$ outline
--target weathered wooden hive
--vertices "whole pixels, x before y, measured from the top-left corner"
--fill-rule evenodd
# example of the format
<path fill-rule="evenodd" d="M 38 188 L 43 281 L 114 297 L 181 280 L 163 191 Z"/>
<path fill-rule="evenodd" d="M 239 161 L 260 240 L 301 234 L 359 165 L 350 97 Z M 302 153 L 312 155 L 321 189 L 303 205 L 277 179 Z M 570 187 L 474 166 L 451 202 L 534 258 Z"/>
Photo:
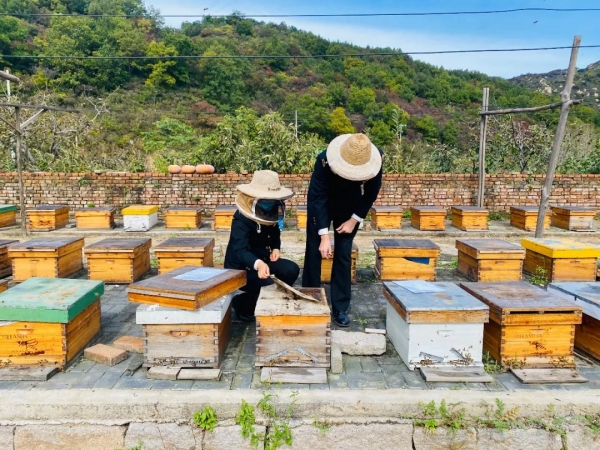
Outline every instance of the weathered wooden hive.
<path fill-rule="evenodd" d="M 12 245 L 8 249 L 8 255 L 12 263 L 13 281 L 21 282 L 33 277 L 62 278 L 69 277 L 83 268 L 82 250 L 84 243 L 84 238 L 38 238 Z"/>
<path fill-rule="evenodd" d="M 197 229 L 201 227 L 202 223 L 202 214 L 203 208 L 196 206 L 171 206 L 164 211 L 165 228 Z"/>
<path fill-rule="evenodd" d="M 527 231 L 532 231 L 536 230 L 539 207 L 535 206 L 526 206 L 514 207 L 510 206 L 510 225 Z M 544 229 L 550 229 L 550 219 L 552 212 L 547 210 L 544 222 Z"/>
<path fill-rule="evenodd" d="M 230 230 L 232 225 L 233 217 L 238 208 L 234 205 L 220 205 L 215 208 L 214 216 L 215 214 L 214 223 L 214 230 Z"/>
<path fill-rule="evenodd" d="M 324 289 L 320 288 L 298 288 L 299 291 L 318 300 L 314 302 L 302 299 L 296 299 L 290 294 L 275 285 L 262 288 L 255 311 L 256 319 L 256 350 L 255 367 L 286 367 L 329 368 L 331 364 L 330 357 L 330 313 Z"/>
<path fill-rule="evenodd" d="M 0 239 L 0 278 L 6 277 L 12 273 L 12 264 L 8 254 L 8 250 L 9 246 L 13 245 L 19 242 L 18 240 L 6 239 Z"/>
<path fill-rule="evenodd" d="M 332 255 L 329 259 L 323 257 L 321 264 L 321 283 L 331 283 L 332 272 L 333 266 L 333 256 L 335 252 L 335 246 L 333 240 L 334 239 L 330 239 L 331 243 Z M 351 281 L 354 285 L 356 282 L 356 268 L 358 256 L 358 249 L 357 245 L 353 241 L 352 245 L 351 256 Z"/>
<path fill-rule="evenodd" d="M 183 237 L 179 238 L 170 238 L 155 247 L 154 251 L 159 264 L 158 269 L 159 274 L 173 270 L 183 266 L 202 266 L 213 267 L 213 252 L 215 240 L 211 238 L 199 238 Z"/>
<path fill-rule="evenodd" d="M 387 300 L 386 327 L 387 333 L 403 361 L 412 371 L 415 367 L 432 366 L 482 366 L 483 326 L 489 319 L 489 308 L 453 283 L 447 282 L 428 283 L 420 281 L 414 282 L 384 282 L 384 293 Z"/>
<path fill-rule="evenodd" d="M 523 263 L 525 256 L 525 249 L 517 245 L 498 239 L 459 239 L 455 241 L 458 252 L 458 272 L 471 281 L 493 282 L 498 281 L 521 281 L 522 277 Z"/>
<path fill-rule="evenodd" d="M 307 207 L 305 206 L 298 206 L 295 208 L 296 216 L 296 228 L 299 230 L 305 230 L 307 226 Z"/>
<path fill-rule="evenodd" d="M 596 281 L 597 261 L 600 256 L 600 247 L 568 239 L 552 239 L 524 238 L 520 244 L 527 250 L 524 262 L 524 269 L 525 273 L 540 275 L 540 271 L 550 281 Z"/>
<path fill-rule="evenodd" d="M 552 368 L 557 367 L 566 368 L 575 366 L 573 350 L 574 344 L 575 326 L 582 322 L 582 308 L 551 293 L 525 282 L 484 283 L 464 282 L 461 287 L 490 307 L 490 320 L 484 327 L 484 349 L 497 361 L 505 367 L 512 368 Z"/>
<path fill-rule="evenodd" d="M 101 324 L 100 298 L 104 291 L 104 283 L 95 281 L 68 279 L 32 278 L 0 294 L 0 365 L 16 366 L 21 365 L 32 365 L 64 367 L 76 357 L 100 332 Z"/>
<path fill-rule="evenodd" d="M 115 227 L 115 216 L 116 208 L 108 206 L 106 207 L 92 207 L 79 209 L 75 211 L 76 225 L 78 229 L 111 229 Z"/>
<path fill-rule="evenodd" d="M 29 220 L 29 229 L 32 231 L 50 231 L 63 228 L 68 224 L 69 216 L 69 207 L 62 205 L 41 205 L 27 211 L 27 215 Z"/>
<path fill-rule="evenodd" d="M 381 231 L 382 230 L 399 230 L 402 226 L 402 209 L 397 206 L 373 206 L 370 211 L 371 215 L 371 222 L 373 229 Z"/>
<path fill-rule="evenodd" d="M 447 209 L 437 206 L 414 206 L 410 208 L 411 214 L 411 226 L 419 230 L 426 231 L 441 231 L 445 230 L 445 221 L 447 213 Z"/>
<path fill-rule="evenodd" d="M 488 224 L 487 220 L 489 215 L 489 211 L 483 208 L 472 206 L 455 206 L 451 208 L 452 216 L 452 225 L 457 228 L 464 231 L 479 231 L 488 229 Z"/>
<path fill-rule="evenodd" d="M 86 247 L 84 251 L 87 259 L 89 279 L 100 280 L 110 283 L 132 283 L 150 271 L 150 256 L 151 238 L 107 238 Z"/>
<path fill-rule="evenodd" d="M 16 225 L 16 216 L 17 206 L 13 205 L 0 205 L 0 228 L 5 227 L 12 226 Z"/>
<path fill-rule="evenodd" d="M 551 221 L 551 225 L 560 228 L 573 231 L 589 231 L 594 229 L 593 223 L 597 212 L 595 208 L 571 206 L 563 206 L 561 207 L 551 207 L 552 214 Z"/>
<path fill-rule="evenodd" d="M 436 277 L 435 271 L 438 258 L 440 254 L 440 248 L 430 240 L 418 239 L 375 239 L 374 244 L 376 252 L 376 261 L 374 271 L 376 276 L 381 280 L 403 280 L 418 279 L 434 281 Z"/>

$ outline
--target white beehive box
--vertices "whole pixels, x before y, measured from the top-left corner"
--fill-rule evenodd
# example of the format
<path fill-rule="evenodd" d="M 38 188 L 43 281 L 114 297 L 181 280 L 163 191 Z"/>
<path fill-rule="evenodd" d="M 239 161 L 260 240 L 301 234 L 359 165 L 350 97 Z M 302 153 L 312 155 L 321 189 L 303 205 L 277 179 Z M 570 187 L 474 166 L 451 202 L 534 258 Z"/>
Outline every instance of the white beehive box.
<path fill-rule="evenodd" d="M 124 226 L 124 231 L 139 232 L 148 231 L 156 225 L 158 221 L 158 206 L 150 205 L 132 205 L 122 210 Z"/>
<path fill-rule="evenodd" d="M 413 292 L 393 282 L 384 282 L 384 291 L 387 302 L 387 310 L 386 327 L 388 335 L 402 359 L 411 370 L 417 367 L 445 367 L 449 366 L 474 367 L 482 365 L 483 334 L 484 325 L 489 319 L 489 307 L 453 283 L 447 282 L 428 283 L 419 280 L 409 281 L 417 292 Z M 423 292 L 434 289 L 438 292 Z"/>

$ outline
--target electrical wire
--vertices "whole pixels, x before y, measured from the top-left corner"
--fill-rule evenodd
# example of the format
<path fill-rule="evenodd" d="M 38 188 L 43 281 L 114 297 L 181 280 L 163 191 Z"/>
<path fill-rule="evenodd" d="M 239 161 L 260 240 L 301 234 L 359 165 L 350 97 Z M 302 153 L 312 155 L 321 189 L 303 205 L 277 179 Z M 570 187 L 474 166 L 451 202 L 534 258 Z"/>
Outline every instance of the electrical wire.
<path fill-rule="evenodd" d="M 63 55 L 0 55 L 0 58 L 11 59 L 59 59 L 82 60 L 163 60 L 200 59 L 312 59 L 320 59 L 354 57 L 369 57 L 378 56 L 385 57 L 389 56 L 420 55 L 454 54 L 475 53 L 521 52 L 561 50 L 574 48 L 571 46 L 556 46 L 552 47 L 515 48 L 493 49 L 466 49 L 458 50 L 391 52 L 356 53 L 338 54 L 296 55 L 174 55 L 170 56 L 166 55 L 162 56 L 85 56 Z M 591 45 L 580 45 L 579 48 L 600 48 L 600 44 L 593 44 Z"/>
<path fill-rule="evenodd" d="M 552 8 L 531 7 L 527 8 L 520 8 L 493 10 L 471 11 L 441 11 L 419 12 L 377 13 L 335 13 L 313 14 L 245 14 L 233 17 L 248 18 L 304 18 L 327 17 L 385 17 L 438 16 L 465 15 L 478 15 L 501 14 L 524 12 L 593 12 L 600 11 L 600 8 Z M 73 13 L 69 14 L 45 13 L 0 13 L 0 16 L 29 17 L 72 17 L 105 18 L 150 18 L 154 17 L 169 18 L 225 18 L 232 17 L 232 14 L 221 14 L 217 15 L 205 14 L 168 14 L 162 15 L 140 14 L 77 14 Z"/>

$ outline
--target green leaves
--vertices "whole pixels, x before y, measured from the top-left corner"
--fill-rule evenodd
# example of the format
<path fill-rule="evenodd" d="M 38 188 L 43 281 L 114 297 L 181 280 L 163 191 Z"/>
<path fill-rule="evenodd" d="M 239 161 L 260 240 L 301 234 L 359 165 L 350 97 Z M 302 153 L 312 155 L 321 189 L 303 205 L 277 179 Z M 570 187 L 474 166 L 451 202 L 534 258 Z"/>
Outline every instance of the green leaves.
<path fill-rule="evenodd" d="M 214 408 L 210 406 L 205 406 L 202 411 L 195 412 L 193 419 L 195 425 L 205 431 L 213 431 L 216 426 L 218 422 Z"/>

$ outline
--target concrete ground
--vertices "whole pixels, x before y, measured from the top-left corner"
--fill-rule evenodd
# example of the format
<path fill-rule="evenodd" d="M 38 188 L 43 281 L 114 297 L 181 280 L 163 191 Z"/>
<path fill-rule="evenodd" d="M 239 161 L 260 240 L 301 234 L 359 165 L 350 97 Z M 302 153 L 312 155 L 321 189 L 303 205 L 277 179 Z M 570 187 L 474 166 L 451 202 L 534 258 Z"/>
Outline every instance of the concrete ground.
<path fill-rule="evenodd" d="M 125 374 L 131 358 L 113 367 L 98 364 L 80 358 L 64 372 L 59 373 L 46 382 L 0 381 L 0 390 L 37 391 L 69 390 L 73 391 L 90 389 L 172 391 L 203 390 L 260 390 L 271 389 L 326 390 L 337 391 L 373 389 L 377 390 L 400 389 L 427 390 L 462 390 L 496 392 L 521 391 L 583 391 L 600 389 L 600 366 L 587 359 L 577 358 L 577 370 L 590 381 L 584 384 L 523 385 L 510 373 L 493 373 L 494 383 L 426 383 L 418 372 L 409 370 L 399 357 L 393 346 L 388 340 L 387 351 L 383 356 L 365 357 L 343 355 L 343 374 L 328 374 L 328 384 L 308 385 L 266 385 L 260 382 L 260 371 L 254 370 L 255 336 L 255 325 L 235 322 L 233 326 L 232 334 L 222 366 L 223 376 L 219 381 L 176 381 L 148 379 L 143 368 L 131 376 Z M 511 228 L 507 222 L 490 222 L 490 231 L 467 234 L 448 225 L 446 232 L 421 232 L 410 227 L 410 223 L 405 220 L 402 230 L 393 232 L 360 231 L 355 241 L 359 248 L 358 271 L 358 283 L 352 287 L 353 297 L 350 315 L 350 331 L 362 331 L 365 327 L 385 329 L 385 301 L 381 285 L 374 277 L 371 269 L 374 263 L 373 239 L 406 237 L 431 239 L 441 247 L 442 252 L 437 271 L 439 281 L 462 281 L 455 269 L 456 259 L 455 239 L 462 237 L 495 237 L 518 243 L 522 237 L 532 236 L 532 233 Z M 128 303 L 124 285 L 107 285 L 102 301 L 102 333 L 98 342 L 109 344 L 122 335 L 141 336 L 141 327 L 135 323 L 135 311 L 139 304 Z M 36 233 L 28 238 L 57 236 L 85 236 L 87 245 L 109 236 L 133 237 L 146 236 L 151 237 L 155 245 L 170 237 L 181 236 L 215 237 L 215 264 L 221 264 L 228 238 L 228 232 L 213 232 L 205 225 L 201 230 L 174 232 L 158 227 L 147 233 L 126 233 L 121 229 L 99 232 L 85 232 L 70 228 L 47 233 Z M 304 233 L 286 230 L 282 235 L 283 256 L 293 259 L 302 265 L 304 245 Z M 567 237 L 592 244 L 600 244 L 600 233 L 573 233 L 553 228 L 545 236 L 550 237 Z M 0 238 L 20 237 L 17 228 L 1 232 Z M 157 275 L 154 267 L 148 276 Z M 79 273 L 79 277 L 86 278 L 86 273 Z"/>

